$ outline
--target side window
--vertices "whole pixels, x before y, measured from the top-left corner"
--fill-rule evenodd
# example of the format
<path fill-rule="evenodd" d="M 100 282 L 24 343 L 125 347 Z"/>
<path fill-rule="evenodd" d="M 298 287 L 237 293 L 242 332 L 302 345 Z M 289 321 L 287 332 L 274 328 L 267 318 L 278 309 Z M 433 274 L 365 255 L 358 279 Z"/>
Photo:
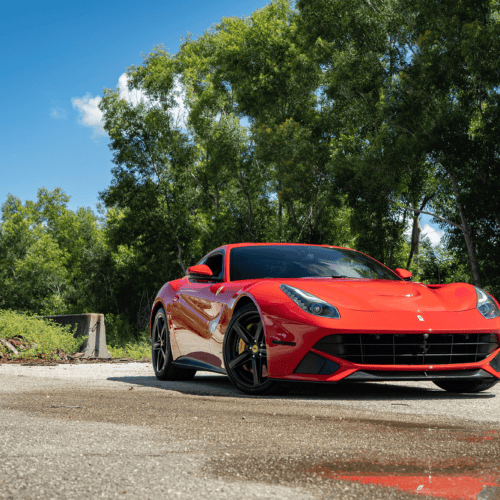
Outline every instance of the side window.
<path fill-rule="evenodd" d="M 214 277 L 222 279 L 224 274 L 224 262 L 222 253 L 217 253 L 217 254 L 210 256 L 203 264 L 207 265 L 212 271 Z"/>

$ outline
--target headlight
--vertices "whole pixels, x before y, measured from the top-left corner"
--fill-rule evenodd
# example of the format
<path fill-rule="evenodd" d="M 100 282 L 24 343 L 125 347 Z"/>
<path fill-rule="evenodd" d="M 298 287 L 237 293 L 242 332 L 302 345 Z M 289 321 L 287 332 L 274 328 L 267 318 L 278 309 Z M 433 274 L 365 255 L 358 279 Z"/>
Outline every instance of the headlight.
<path fill-rule="evenodd" d="M 302 309 L 310 314 L 322 317 L 329 318 L 339 319 L 340 317 L 339 311 L 333 306 L 327 303 L 321 299 L 307 292 L 287 285 L 280 285 L 280 289 Z"/>
<path fill-rule="evenodd" d="M 500 311 L 497 305 L 490 295 L 486 292 L 479 288 L 474 287 L 476 291 L 477 297 L 477 308 L 484 318 L 488 319 L 492 319 L 500 316 Z"/>

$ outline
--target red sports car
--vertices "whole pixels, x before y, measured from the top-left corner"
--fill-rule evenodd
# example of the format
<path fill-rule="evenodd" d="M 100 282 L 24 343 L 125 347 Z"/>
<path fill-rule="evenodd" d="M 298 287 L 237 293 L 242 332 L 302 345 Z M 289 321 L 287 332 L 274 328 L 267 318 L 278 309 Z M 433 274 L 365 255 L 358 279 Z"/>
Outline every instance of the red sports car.
<path fill-rule="evenodd" d="M 151 315 L 152 359 L 156 377 L 162 380 L 190 380 L 199 369 L 226 374 L 239 389 L 248 394 L 266 394 L 280 392 L 288 381 L 335 382 L 342 381 L 432 381 L 439 387 L 452 392 L 479 392 L 493 387 L 500 377 L 500 311 L 497 301 L 486 292 L 469 284 L 426 285 L 409 281 L 411 273 L 402 269 L 391 270 L 363 253 L 342 247 L 293 244 L 242 243 L 223 246 L 209 253 L 182 278 L 166 283 L 157 295 Z"/>

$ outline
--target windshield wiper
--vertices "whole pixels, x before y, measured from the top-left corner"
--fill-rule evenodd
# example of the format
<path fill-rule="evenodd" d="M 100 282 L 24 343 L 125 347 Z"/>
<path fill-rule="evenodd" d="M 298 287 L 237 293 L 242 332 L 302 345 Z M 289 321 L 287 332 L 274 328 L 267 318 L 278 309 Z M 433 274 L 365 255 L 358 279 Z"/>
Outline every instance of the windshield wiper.
<path fill-rule="evenodd" d="M 331 278 L 353 278 L 353 277 L 341 275 L 334 275 L 336 276 L 331 276 Z M 355 277 L 354 279 L 356 279 Z"/>

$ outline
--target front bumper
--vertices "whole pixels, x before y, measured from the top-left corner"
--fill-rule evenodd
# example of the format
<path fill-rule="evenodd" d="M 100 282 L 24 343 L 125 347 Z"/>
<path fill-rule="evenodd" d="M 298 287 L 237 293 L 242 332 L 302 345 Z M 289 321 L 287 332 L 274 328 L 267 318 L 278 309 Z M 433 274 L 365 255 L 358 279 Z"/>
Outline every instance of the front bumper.
<path fill-rule="evenodd" d="M 306 317 L 306 321 L 296 321 L 269 314 L 263 314 L 268 352 L 269 377 L 273 379 L 322 382 L 336 382 L 342 380 L 426 380 L 449 379 L 483 379 L 500 378 L 500 347 L 498 321 L 481 320 L 475 310 L 456 313 L 442 312 L 426 313 L 426 329 L 415 323 L 412 313 L 396 313 L 391 315 L 376 313 L 357 312 L 355 321 L 348 325 L 341 320 L 327 320 Z M 411 345 L 406 353 L 400 346 L 396 346 L 393 356 L 388 354 L 389 345 L 382 345 L 381 356 L 360 356 L 364 353 L 362 345 L 359 352 L 352 351 L 351 356 L 341 355 L 334 349 L 325 349 L 322 340 L 329 337 L 359 337 L 372 338 L 378 337 L 406 337 Z M 447 354 L 443 354 L 444 344 L 441 339 L 448 338 L 456 347 Z M 472 345 L 468 346 L 459 341 L 469 335 Z M 416 346 L 423 352 L 416 351 Z"/>

